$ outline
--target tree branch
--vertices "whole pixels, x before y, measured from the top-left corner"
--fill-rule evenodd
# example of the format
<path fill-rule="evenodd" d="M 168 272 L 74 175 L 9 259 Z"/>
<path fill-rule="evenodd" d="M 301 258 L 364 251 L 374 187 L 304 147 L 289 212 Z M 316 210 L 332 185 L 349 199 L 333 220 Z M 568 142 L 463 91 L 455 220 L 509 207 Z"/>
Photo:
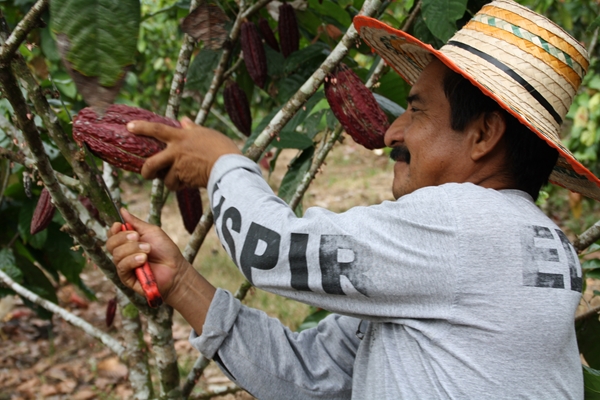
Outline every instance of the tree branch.
<path fill-rule="evenodd" d="M 135 303 L 147 313 L 153 313 L 143 297 L 138 295 L 130 289 L 124 286 L 116 274 L 114 265 L 102 249 L 100 242 L 96 240 L 95 234 L 90 232 L 80 219 L 72 204 L 61 190 L 49 160 L 45 152 L 43 144 L 36 126 L 30 113 L 25 100 L 10 67 L 0 68 L 0 84 L 3 89 L 3 93 L 12 105 L 16 119 L 34 159 L 34 164 L 51 196 L 56 207 L 63 216 L 69 228 L 69 234 L 75 238 L 94 262 L 105 274 L 111 281 L 132 299 L 135 299 Z"/>
<path fill-rule="evenodd" d="M 182 96 L 191 56 L 195 46 L 196 39 L 185 33 L 176 65 L 174 74 L 171 85 L 165 116 L 172 119 L 177 119 Z M 147 221 L 153 225 L 161 226 L 161 216 L 162 208 L 166 199 L 164 195 L 164 185 L 163 181 L 159 179 L 155 179 L 152 184 L 150 209 Z M 190 12 L 199 6 L 200 0 L 192 0 L 190 7 Z"/>
<path fill-rule="evenodd" d="M 40 15 L 48 8 L 49 0 L 40 0 L 35 3 L 26 15 L 17 25 L 14 30 L 1 46 L 0 57 L 0 65 L 10 64 L 10 60 L 14 53 L 25 39 L 29 32 L 38 26 Z M 0 16 L 2 16 L 0 24 L 6 24 L 6 22 L 2 15 L 2 11 L 0 9 Z M 6 26 L 5 33 L 8 29 Z"/>
<path fill-rule="evenodd" d="M 594 225 L 589 228 L 575 239 L 573 245 L 578 252 L 581 252 L 587 248 L 596 241 L 600 239 L 600 221 L 597 221 Z"/>
<path fill-rule="evenodd" d="M 317 90 L 322 83 L 325 77 L 342 59 L 347 53 L 350 46 L 354 44 L 359 34 L 352 24 L 348 29 L 338 44 L 322 64 L 292 97 L 276 115 L 248 149 L 245 155 L 254 161 L 258 159 L 278 133 L 303 105 Z M 186 259 L 192 263 L 203 241 L 213 222 L 212 209 L 202 216 L 183 253 Z M 208 363 L 204 356 L 200 356 L 187 378 L 185 386 L 193 385 L 197 381 Z M 366 0 L 360 14 L 369 16 L 374 14 L 381 4 L 380 0 Z M 248 281 L 244 281 L 237 291 L 235 297 L 242 300 L 252 285 Z"/>
<path fill-rule="evenodd" d="M 593 317 L 598 315 L 600 312 L 600 306 L 597 306 L 575 317 L 575 321 L 576 323 Z"/>
<path fill-rule="evenodd" d="M 41 297 L 15 282 L 4 272 L 0 269 L 0 280 L 15 292 L 47 310 L 51 311 L 65 320 L 74 326 L 80 328 L 92 337 L 98 340 L 115 353 L 120 356 L 124 353 L 124 348 L 119 342 L 107 334 L 99 330 L 87 322 L 71 313 L 59 306 Z"/>

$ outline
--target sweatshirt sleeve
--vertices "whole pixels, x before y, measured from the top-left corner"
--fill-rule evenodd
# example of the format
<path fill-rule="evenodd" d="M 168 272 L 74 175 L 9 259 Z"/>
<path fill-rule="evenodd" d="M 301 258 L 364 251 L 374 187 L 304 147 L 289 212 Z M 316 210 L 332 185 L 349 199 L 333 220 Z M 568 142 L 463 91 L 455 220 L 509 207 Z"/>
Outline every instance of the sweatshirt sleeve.
<path fill-rule="evenodd" d="M 393 322 L 405 318 L 446 318 L 454 300 L 456 285 L 455 271 L 450 268 L 439 268 L 440 265 L 456 265 L 456 232 L 452 214 L 442 189 L 436 189 L 433 202 L 431 190 L 369 207 L 354 207 L 343 213 L 336 213 L 317 207 L 308 208 L 302 218 L 297 217 L 287 204 L 275 195 L 262 176 L 260 168 L 248 158 L 238 155 L 225 155 L 216 162 L 211 173 L 208 188 L 217 233 L 222 244 L 238 268 L 253 285 L 274 293 L 338 313 L 358 318 L 384 322 Z"/>
<path fill-rule="evenodd" d="M 259 399 L 349 399 L 351 395 L 353 366 L 359 341 L 355 333 L 361 320 L 333 314 L 321 321 L 317 327 L 298 333 L 292 332 L 277 320 L 267 316 L 264 312 L 244 306 L 227 291 L 218 289 L 212 302 L 203 329 L 203 335 L 197 336 L 193 330 L 190 337 L 191 344 L 208 358 L 214 359 L 223 371 L 232 380 Z"/>

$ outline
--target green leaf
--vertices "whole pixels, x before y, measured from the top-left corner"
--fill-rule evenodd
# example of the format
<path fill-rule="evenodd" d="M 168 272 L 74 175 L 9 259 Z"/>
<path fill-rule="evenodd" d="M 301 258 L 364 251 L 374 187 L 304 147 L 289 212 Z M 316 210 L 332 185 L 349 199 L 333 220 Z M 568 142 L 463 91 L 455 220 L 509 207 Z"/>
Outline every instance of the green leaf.
<path fill-rule="evenodd" d="M 310 314 L 305 319 L 298 328 L 298 333 L 304 330 L 313 328 L 317 326 L 319 322 L 329 315 L 330 313 L 329 311 L 321 309 L 317 309 L 317 310 Z"/>
<path fill-rule="evenodd" d="M 589 366 L 595 369 L 600 368 L 600 340 L 597 339 L 600 337 L 600 323 L 599 318 L 595 317 L 576 322 L 576 331 L 579 350 L 587 362 Z"/>
<path fill-rule="evenodd" d="M 204 49 L 199 52 L 190 65 L 186 82 L 186 89 L 193 90 L 197 90 L 204 93 L 208 91 L 212 80 L 213 72 L 219 61 L 221 53 L 220 52 L 207 49 Z"/>
<path fill-rule="evenodd" d="M 140 21 L 140 0 L 50 0 L 51 30 L 62 40 L 68 41 L 65 57 L 67 61 L 71 63 L 74 70 L 87 77 L 98 77 L 100 85 L 108 87 L 115 86 L 124 73 L 125 68 L 133 64 L 135 54 Z"/>
<path fill-rule="evenodd" d="M 410 90 L 410 87 L 395 71 L 391 70 L 391 71 L 382 76 L 379 80 L 379 86 L 373 92 L 383 96 L 404 108 L 406 108 L 407 104 L 406 99 Z"/>
<path fill-rule="evenodd" d="M 293 160 L 287 172 L 282 180 L 279 190 L 278 195 L 280 198 L 289 203 L 297 188 L 305 174 L 309 170 L 314 153 L 314 147 L 310 147 L 302 152 L 298 157 Z"/>
<path fill-rule="evenodd" d="M 324 16 L 327 16 L 332 18 L 340 24 L 345 27 L 350 26 L 352 22 L 350 17 L 348 13 L 342 8 L 338 5 L 330 0 L 309 0 L 309 7 Z"/>
<path fill-rule="evenodd" d="M 255 85 L 250 76 L 244 63 L 242 63 L 236 72 L 236 81 L 245 93 L 249 101 L 252 102 L 253 94 Z"/>
<path fill-rule="evenodd" d="M 257 126 L 253 130 L 251 135 L 245 142 L 243 147 L 242 152 L 246 152 L 250 145 L 254 142 L 256 138 L 268 125 L 275 115 L 279 112 L 279 108 L 273 110 L 259 122 Z"/>
<path fill-rule="evenodd" d="M 264 45 L 267 61 L 267 75 L 273 80 L 277 80 L 281 78 L 284 74 L 283 66 L 285 61 L 284 57 L 281 53 L 276 51 L 269 46 L 268 45 Z"/>
<path fill-rule="evenodd" d="M 582 364 L 583 369 L 584 383 L 584 400 L 600 400 L 600 371 L 588 367 Z"/>
<path fill-rule="evenodd" d="M 28 260 L 18 255 L 17 254 L 16 259 L 18 268 L 23 272 L 23 286 L 42 297 L 52 302 L 56 303 L 58 302 L 55 290 L 52 284 L 43 272 Z M 37 313 L 40 318 L 48 319 L 53 315 L 50 312 L 25 299 L 23 299 L 26 305 Z"/>
<path fill-rule="evenodd" d="M 329 48 L 324 42 L 317 42 L 292 53 L 286 60 L 285 58 L 283 69 L 285 74 L 291 74 L 297 70 L 302 69 L 304 73 L 311 75 L 322 63 L 330 53 Z"/>
<path fill-rule="evenodd" d="M 311 138 L 304 134 L 296 132 L 282 131 L 276 139 L 272 143 L 274 147 L 284 149 L 289 148 L 298 149 L 302 150 L 311 147 L 313 144 Z"/>
<path fill-rule="evenodd" d="M 600 268 L 600 259 L 594 259 L 596 258 L 588 260 L 583 261 L 581 265 L 584 270 L 590 270 Z M 587 274 L 588 271 L 586 271 Z"/>
<path fill-rule="evenodd" d="M 0 269 L 16 282 L 21 284 L 23 277 L 21 270 L 17 267 L 15 257 L 11 249 L 9 248 L 5 248 L 0 251 Z"/>
<path fill-rule="evenodd" d="M 383 96 L 373 92 L 375 98 L 377 102 L 388 118 L 389 121 L 392 122 L 405 112 L 405 109 L 394 102 Z"/>
<path fill-rule="evenodd" d="M 51 224 L 48 228 L 48 239 L 43 249 L 43 255 L 39 260 L 45 268 L 49 268 L 61 272 L 69 282 L 79 284 L 80 280 L 79 275 L 82 271 L 86 262 L 82 250 L 75 251 L 71 249 L 74 245 L 73 240 L 68 234 L 61 232 L 59 226 L 55 224 Z"/>
<path fill-rule="evenodd" d="M 44 230 L 34 235 L 31 235 L 30 230 L 31 223 L 37 200 L 37 199 L 27 199 L 23 204 L 20 210 L 19 217 L 18 232 L 24 242 L 29 244 L 33 247 L 39 249 L 43 247 L 45 242 L 47 239 L 47 229 Z"/>
<path fill-rule="evenodd" d="M 423 0 L 422 5 L 422 11 L 423 19 L 429 29 L 436 37 L 445 42 L 456 32 L 456 21 L 464 15 L 466 8 L 467 0 Z"/>
<path fill-rule="evenodd" d="M 598 16 L 588 27 L 586 31 L 589 32 L 593 32 L 596 28 L 600 27 L 600 16 Z"/>

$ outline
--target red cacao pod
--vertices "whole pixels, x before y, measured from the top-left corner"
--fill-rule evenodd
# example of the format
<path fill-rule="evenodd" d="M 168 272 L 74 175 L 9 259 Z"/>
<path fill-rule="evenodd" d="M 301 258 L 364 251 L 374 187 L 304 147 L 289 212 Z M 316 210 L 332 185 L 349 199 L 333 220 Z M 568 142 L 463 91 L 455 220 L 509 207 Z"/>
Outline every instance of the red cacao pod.
<path fill-rule="evenodd" d="M 191 234 L 200 220 L 203 212 L 201 198 L 199 189 L 195 188 L 184 188 L 177 191 L 176 194 L 178 204 L 183 221 L 185 229 Z"/>
<path fill-rule="evenodd" d="M 247 137 L 251 136 L 252 120 L 249 102 L 245 93 L 235 81 L 229 81 L 226 85 L 224 91 L 224 103 L 226 111 L 234 125 Z"/>
<path fill-rule="evenodd" d="M 369 149 L 385 148 L 384 137 L 385 133 L 389 126 L 388 119 L 371 92 L 354 72 L 344 64 L 340 64 L 325 80 L 325 95 L 333 113 L 347 133 L 358 143 Z"/>
<path fill-rule="evenodd" d="M 280 52 L 279 45 L 275 36 L 267 20 L 263 17 L 259 18 L 258 26 L 261 34 L 266 43 L 273 49 L 278 52 Z"/>
<path fill-rule="evenodd" d="M 106 311 L 105 321 L 107 327 L 111 327 L 113 323 L 117 308 L 117 298 L 113 298 L 108 301 Z"/>
<path fill-rule="evenodd" d="M 35 209 L 33 215 L 30 226 L 30 233 L 33 235 L 46 229 L 52 220 L 56 209 L 55 208 L 51 201 L 51 197 L 47 189 L 44 187 L 42 190 Z"/>
<path fill-rule="evenodd" d="M 109 105 L 103 116 L 98 115 L 92 108 L 83 108 L 73 120 L 73 136 L 76 142 L 82 147 L 84 142 L 89 146 L 92 152 L 101 159 L 116 167 L 139 173 L 145 160 L 165 148 L 165 144 L 151 137 L 137 136 L 129 132 L 126 127 L 127 123 L 134 120 L 143 120 L 161 123 L 175 127 L 180 127 L 179 121 L 160 116 L 144 109 L 119 104 Z"/>
<path fill-rule="evenodd" d="M 286 58 L 292 53 L 299 49 L 300 35 L 295 10 L 289 3 L 283 3 L 279 8 L 279 14 L 278 31 L 282 54 Z"/>
<path fill-rule="evenodd" d="M 250 76 L 256 85 L 263 89 L 266 82 L 267 74 L 267 66 L 266 55 L 257 26 L 252 21 L 245 21 L 241 27 L 241 45 L 243 53 L 244 61 Z"/>

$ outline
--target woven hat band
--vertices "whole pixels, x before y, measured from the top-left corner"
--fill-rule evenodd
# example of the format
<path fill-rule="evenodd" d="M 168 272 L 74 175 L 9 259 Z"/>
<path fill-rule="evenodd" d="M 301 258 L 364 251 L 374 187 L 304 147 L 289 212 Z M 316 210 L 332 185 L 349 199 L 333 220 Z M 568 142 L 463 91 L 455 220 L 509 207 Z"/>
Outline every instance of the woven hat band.
<path fill-rule="evenodd" d="M 473 47 L 468 44 L 452 40 L 450 40 L 447 45 L 458 47 L 475 55 L 492 64 L 511 78 L 532 96 L 553 118 L 558 124 L 562 124 L 562 118 L 548 101 L 523 77 L 517 72 L 499 60 Z"/>

